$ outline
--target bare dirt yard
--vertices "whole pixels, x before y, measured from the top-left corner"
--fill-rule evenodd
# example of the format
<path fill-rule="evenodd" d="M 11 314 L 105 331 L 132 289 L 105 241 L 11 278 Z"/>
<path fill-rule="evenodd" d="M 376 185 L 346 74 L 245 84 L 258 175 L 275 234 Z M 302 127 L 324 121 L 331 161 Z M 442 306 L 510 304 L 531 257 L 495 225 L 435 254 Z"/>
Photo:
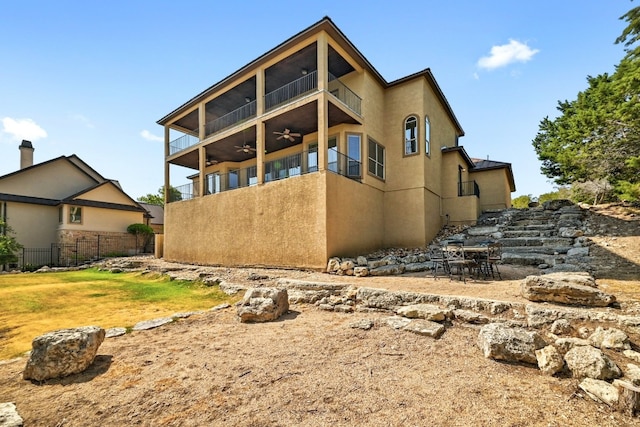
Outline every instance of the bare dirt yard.
<path fill-rule="evenodd" d="M 133 332 L 104 341 L 93 364 L 84 373 L 39 384 L 21 379 L 26 357 L 0 363 L 0 402 L 14 402 L 26 426 L 293 426 L 607 426 L 640 425 L 640 418 L 630 418 L 588 398 L 578 387 L 579 380 L 566 376 L 545 376 L 534 366 L 501 363 L 484 357 L 477 344 L 479 327 L 453 321 L 439 340 L 384 326 L 381 320 L 390 313 L 357 312 L 348 314 L 323 311 L 312 305 L 291 305 L 289 313 L 274 323 L 240 324 L 234 307 L 199 314 L 150 330 Z M 597 285 L 618 297 L 620 307 L 603 309 L 640 315 L 640 211 L 619 206 L 604 206 L 590 209 L 592 251 L 597 257 Z M 341 281 L 364 287 L 478 297 L 497 300 L 526 302 L 520 295 L 519 285 L 523 276 L 541 273 L 536 269 L 501 266 L 503 281 L 460 281 L 443 278 L 435 280 L 425 273 L 390 277 L 356 278 L 293 270 L 207 268 L 229 282 L 256 285 L 249 277 L 256 274 L 269 277 L 258 283 L 268 285 L 280 277 L 321 281 Z M 367 331 L 350 326 L 361 319 L 373 319 L 375 327 Z M 630 336 L 635 345 L 640 345 L 640 337 Z M 147 259 L 151 264 L 164 261 Z"/>

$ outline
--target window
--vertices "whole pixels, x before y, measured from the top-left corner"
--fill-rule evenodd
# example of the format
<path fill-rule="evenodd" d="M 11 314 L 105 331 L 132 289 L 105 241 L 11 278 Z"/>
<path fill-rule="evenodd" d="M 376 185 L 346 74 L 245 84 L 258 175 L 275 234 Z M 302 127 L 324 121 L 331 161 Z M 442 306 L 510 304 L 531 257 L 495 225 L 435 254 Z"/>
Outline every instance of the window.
<path fill-rule="evenodd" d="M 81 224 L 82 222 L 82 208 L 80 207 L 72 206 L 71 208 L 70 206 L 70 211 L 69 222 L 73 224 Z"/>
<path fill-rule="evenodd" d="M 228 189 L 237 189 L 239 186 L 239 170 L 235 169 L 236 170 L 230 170 L 228 173 Z"/>
<path fill-rule="evenodd" d="M 361 155 L 361 135 L 351 134 L 347 136 L 347 148 L 348 164 L 348 168 L 347 177 L 360 177 L 361 175 L 360 169 Z"/>
<path fill-rule="evenodd" d="M 425 153 L 428 157 L 430 154 L 430 123 L 429 118 L 425 116 Z"/>
<path fill-rule="evenodd" d="M 206 175 L 206 194 L 213 194 L 221 192 L 221 177 L 218 172 Z"/>
<path fill-rule="evenodd" d="M 318 146 L 317 142 L 312 144 L 309 144 L 308 148 L 307 157 L 307 170 L 309 173 L 318 171 Z"/>
<path fill-rule="evenodd" d="M 370 137 L 368 140 L 368 166 L 369 172 L 380 179 L 384 179 L 384 163 L 385 151 L 384 147 L 380 145 L 372 139 Z"/>
<path fill-rule="evenodd" d="M 333 172 L 338 173 L 338 158 L 337 141 L 337 137 L 330 137 L 328 140 L 328 169 Z"/>
<path fill-rule="evenodd" d="M 58 220 L 61 225 L 63 222 L 63 208 L 61 205 L 58 210 Z"/>
<path fill-rule="evenodd" d="M 255 166 L 251 166 L 246 169 L 247 180 L 248 186 L 252 186 L 257 184 L 257 167 Z"/>
<path fill-rule="evenodd" d="M 409 116 L 405 121 L 405 131 L 404 135 L 405 143 L 405 155 L 410 155 L 418 153 L 418 122 L 417 117 L 413 116 Z"/>

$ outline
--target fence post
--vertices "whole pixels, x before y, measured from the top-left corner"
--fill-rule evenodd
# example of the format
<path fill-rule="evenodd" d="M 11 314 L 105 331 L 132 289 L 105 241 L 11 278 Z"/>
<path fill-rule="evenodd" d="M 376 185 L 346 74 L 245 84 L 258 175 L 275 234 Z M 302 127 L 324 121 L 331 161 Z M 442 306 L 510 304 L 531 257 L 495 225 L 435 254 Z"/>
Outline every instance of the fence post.
<path fill-rule="evenodd" d="M 78 244 L 79 240 L 77 239 L 76 238 L 75 247 L 75 266 L 78 266 Z"/>
<path fill-rule="evenodd" d="M 99 260 L 100 258 L 100 236 L 98 233 L 97 238 L 97 250 L 96 259 Z"/>

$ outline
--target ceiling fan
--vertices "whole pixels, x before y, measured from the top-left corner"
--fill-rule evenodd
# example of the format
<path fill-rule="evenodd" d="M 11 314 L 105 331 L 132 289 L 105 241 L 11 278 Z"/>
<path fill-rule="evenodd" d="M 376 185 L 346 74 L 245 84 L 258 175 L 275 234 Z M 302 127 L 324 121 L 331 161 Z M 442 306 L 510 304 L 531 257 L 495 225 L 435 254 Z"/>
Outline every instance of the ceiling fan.
<path fill-rule="evenodd" d="M 245 153 L 256 152 L 256 148 L 251 147 L 248 143 L 246 143 L 242 146 L 235 146 L 236 149 L 237 147 L 237 152 L 243 152 Z"/>
<path fill-rule="evenodd" d="M 294 133 L 289 130 L 291 129 L 285 128 L 283 132 L 279 132 L 275 131 L 273 133 L 280 136 L 276 138 L 277 140 L 284 139 L 288 141 L 293 142 L 295 139 L 295 137 L 299 137 L 302 135 L 299 133 Z"/>
<path fill-rule="evenodd" d="M 220 162 L 217 160 L 211 159 L 208 157 L 207 156 L 206 162 L 206 166 L 210 166 L 218 164 Z"/>

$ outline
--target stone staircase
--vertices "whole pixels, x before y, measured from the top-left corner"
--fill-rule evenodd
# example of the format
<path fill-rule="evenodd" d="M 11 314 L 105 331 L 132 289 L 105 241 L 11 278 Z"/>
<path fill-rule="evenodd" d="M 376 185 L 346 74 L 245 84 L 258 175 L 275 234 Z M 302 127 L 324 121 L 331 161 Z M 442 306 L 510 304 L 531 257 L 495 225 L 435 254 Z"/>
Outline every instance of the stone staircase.
<path fill-rule="evenodd" d="M 503 264 L 535 266 L 545 270 L 558 271 L 590 271 L 588 239 L 584 235 L 584 224 L 585 214 L 580 207 L 567 200 L 555 200 L 545 203 L 539 207 L 524 209 L 509 209 L 484 213 L 478 220 L 476 225 L 443 240 L 463 240 L 468 243 L 501 242 L 503 249 Z"/>

